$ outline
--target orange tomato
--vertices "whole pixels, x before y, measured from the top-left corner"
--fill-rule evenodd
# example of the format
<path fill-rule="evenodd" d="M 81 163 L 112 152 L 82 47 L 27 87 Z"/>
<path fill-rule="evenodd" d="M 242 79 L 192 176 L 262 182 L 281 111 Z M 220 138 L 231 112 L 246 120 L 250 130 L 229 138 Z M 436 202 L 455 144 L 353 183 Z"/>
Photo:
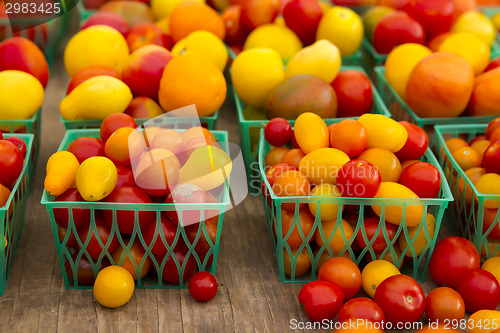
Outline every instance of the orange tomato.
<path fill-rule="evenodd" d="M 426 301 L 426 314 L 429 320 L 433 322 L 437 321 L 442 323 L 446 320 L 457 320 L 459 321 L 464 318 L 465 312 L 465 306 L 464 301 L 458 292 L 448 287 L 440 287 L 431 291 L 428 295 Z"/>
<path fill-rule="evenodd" d="M 209 130 L 203 127 L 197 126 L 198 127 L 193 127 L 181 133 L 181 135 L 183 143 L 186 143 L 195 138 L 205 138 L 212 141 L 216 142 L 216 139 L 213 133 Z"/>
<path fill-rule="evenodd" d="M 400 162 L 396 155 L 390 151 L 385 149 L 379 148 L 371 148 L 362 153 L 358 158 L 370 162 L 375 165 L 378 169 L 383 182 L 396 182 L 398 181 L 402 171 L 402 167 Z"/>
<path fill-rule="evenodd" d="M 105 144 L 105 155 L 112 161 L 117 165 L 126 166 L 131 166 L 131 159 L 129 147 L 129 136 L 134 134 L 132 133 L 139 133 L 135 129 L 127 127 L 122 127 L 115 131 L 108 139 Z"/>
<path fill-rule="evenodd" d="M 486 150 L 491 144 L 491 143 L 495 141 L 492 136 L 492 141 L 488 140 L 478 140 L 473 143 L 472 142 L 471 148 L 473 148 L 479 155 L 482 158 L 483 155 Z"/>
<path fill-rule="evenodd" d="M 405 168 L 415 163 L 420 162 L 419 160 L 407 160 L 401 163 L 402 170 L 403 172 Z"/>
<path fill-rule="evenodd" d="M 282 197 L 297 196 L 308 196 L 310 191 L 310 185 L 309 181 L 305 175 L 298 171 L 294 170 L 288 170 L 280 174 L 276 179 L 272 187 L 273 192 L 278 196 Z M 288 211 L 295 212 L 295 203 L 283 203 L 282 208 Z M 303 206 L 306 203 L 300 203 L 299 207 Z"/>
<path fill-rule="evenodd" d="M 225 32 L 225 27 L 223 19 L 216 11 L 205 4 L 196 2 L 187 1 L 181 3 L 174 8 L 169 18 L 169 28 L 171 35 L 176 42 L 186 37 L 191 33 L 197 30 L 205 30 L 214 34 L 222 40 L 224 40 Z"/>
<path fill-rule="evenodd" d="M 297 256 L 297 250 L 292 251 L 292 255 L 290 255 L 286 249 L 283 249 L 283 256 L 284 272 L 286 276 L 292 276 L 292 261 L 296 259 L 295 266 L 294 264 L 295 269 L 294 276 L 299 277 L 305 275 L 309 271 L 311 264 L 311 259 L 309 253 L 305 247 Z"/>
<path fill-rule="evenodd" d="M 10 196 L 11 192 L 7 187 L 1 184 L 0 185 L 0 208 L 5 206 Z"/>
<path fill-rule="evenodd" d="M 490 139 L 491 141 L 492 142 L 496 142 L 494 141 L 500 140 L 500 128 L 496 128 L 498 129 L 495 129 L 491 135 Z"/>
<path fill-rule="evenodd" d="M 132 260 L 134 261 L 138 271 L 142 262 L 143 264 L 140 276 L 142 278 L 147 275 L 151 267 L 151 260 L 148 256 L 144 259 L 145 255 L 145 251 L 139 243 L 134 242 L 128 251 L 128 253 L 126 253 L 124 248 L 120 246 L 112 253 L 112 257 L 115 264 L 120 266 L 124 268 L 129 271 L 133 278 L 137 281 L 137 273 Z M 122 260 L 121 265 L 120 260 Z"/>
<path fill-rule="evenodd" d="M 330 143 L 332 148 L 336 148 L 346 153 L 351 158 L 359 155 L 367 148 L 368 142 L 368 134 L 364 126 L 358 121 L 351 119 L 346 119 L 337 124 L 330 134 Z"/>
<path fill-rule="evenodd" d="M 284 154 L 280 162 L 287 163 L 294 166 L 298 169 L 299 167 L 300 162 L 305 155 L 303 151 L 300 149 L 291 149 Z"/>
<path fill-rule="evenodd" d="M 283 147 L 276 147 L 278 148 L 274 148 L 270 151 L 268 153 L 265 158 L 265 166 L 267 167 L 271 167 L 281 162 L 282 159 L 285 154 L 290 149 Z"/>
<path fill-rule="evenodd" d="M 330 221 L 323 221 L 321 228 L 316 229 L 314 239 L 317 245 L 321 247 L 327 242 L 329 241 L 328 245 L 329 245 L 333 253 L 337 255 L 350 243 L 350 240 L 353 236 L 353 230 L 350 224 L 345 220 L 338 224 L 336 220 Z M 322 230 L 324 235 L 324 239 L 323 237 L 320 230 Z"/>
<path fill-rule="evenodd" d="M 474 167 L 479 167 L 481 164 L 482 158 L 476 150 L 471 147 L 467 146 L 463 147 L 457 149 L 452 152 L 453 157 L 457 163 L 463 170 L 467 170 Z"/>
<path fill-rule="evenodd" d="M 469 318 L 468 323 L 470 322 L 469 333 L 491 333 L 495 331 L 495 323 L 500 323 L 500 311 L 490 310 L 481 310 L 472 314 Z M 491 323 L 488 325 L 489 329 L 483 329 L 486 323 Z"/>
<path fill-rule="evenodd" d="M 474 195 L 472 188 L 467 185 L 465 181 L 462 177 L 459 177 L 457 185 L 458 187 L 458 197 L 461 202 L 462 199 L 465 192 L 465 199 L 467 203 L 471 203 Z M 480 167 L 474 167 L 465 171 L 466 176 L 468 177 L 474 185 L 479 179 L 482 176 L 486 173 L 485 169 Z"/>
<path fill-rule="evenodd" d="M 302 207 L 299 212 L 299 215 L 297 221 L 294 221 L 295 212 L 289 212 L 285 210 L 281 210 L 281 231 L 282 239 L 286 241 L 289 245 L 292 250 L 298 249 L 303 243 L 308 242 L 305 240 L 309 237 L 314 224 L 314 218 L 307 207 Z M 278 237 L 278 234 L 276 230 L 276 222 L 273 225 L 276 237 Z M 301 237 L 299 230 L 299 226 L 303 235 L 304 239 Z M 312 236 L 309 240 L 309 243 L 312 239 Z M 287 235 L 290 233 L 289 237 Z"/>
<path fill-rule="evenodd" d="M 464 140 L 460 138 L 452 138 L 445 141 L 446 145 L 448 148 L 451 153 L 459 148 L 466 147 L 468 146 L 468 143 Z"/>
<path fill-rule="evenodd" d="M 344 293 L 344 302 L 356 296 L 361 287 L 361 273 L 357 265 L 352 260 L 341 257 L 336 257 L 327 260 L 322 266 L 318 275 L 318 279 L 328 281 L 334 283 L 342 289 Z"/>

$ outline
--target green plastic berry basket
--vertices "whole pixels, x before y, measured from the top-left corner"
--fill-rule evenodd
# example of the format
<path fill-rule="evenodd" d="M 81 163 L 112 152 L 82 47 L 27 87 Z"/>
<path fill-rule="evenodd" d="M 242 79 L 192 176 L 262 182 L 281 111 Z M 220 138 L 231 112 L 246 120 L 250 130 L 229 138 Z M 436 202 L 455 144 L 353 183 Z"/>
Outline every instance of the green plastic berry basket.
<path fill-rule="evenodd" d="M 239 124 L 240 143 L 241 145 L 245 162 L 250 193 L 257 196 L 260 192 L 260 180 L 258 164 L 258 144 L 260 129 L 270 121 L 264 117 L 264 119 L 249 119 L 245 115 L 245 107 L 244 103 L 240 98 L 234 88 L 233 93 L 238 116 Z M 372 113 L 385 115 L 391 117 L 376 89 L 373 85 L 373 102 Z M 346 70 L 356 70 L 366 74 L 366 73 L 362 67 L 351 66 L 341 67 L 341 71 Z M 339 122 L 346 119 L 357 119 L 355 118 L 334 118 L 325 120 L 328 125 Z M 293 125 L 294 121 L 289 122 Z"/>
<path fill-rule="evenodd" d="M 485 202 L 500 203 L 500 195 L 486 195 L 479 192 L 466 174 L 453 157 L 450 151 L 446 145 L 446 140 L 459 137 L 467 141 L 485 133 L 488 124 L 458 124 L 456 125 L 440 125 L 436 126 L 436 147 L 439 154 L 439 161 L 443 169 L 455 199 L 449 211 L 451 218 L 448 220 L 454 222 L 450 224 L 450 228 L 455 234 L 468 239 L 473 242 L 481 253 L 481 256 L 486 259 L 491 257 L 500 255 L 500 237 L 494 236 L 495 240 L 489 237 L 494 228 L 498 228 L 500 224 L 500 212 L 485 207 Z"/>
<path fill-rule="evenodd" d="M 428 199 L 377 199 L 334 197 L 279 197 L 275 195 L 265 176 L 264 160 L 271 147 L 264 139 L 262 132 L 259 147 L 259 163 L 261 178 L 267 190 L 263 195 L 263 202 L 269 230 L 277 260 L 279 275 L 282 282 L 307 282 L 317 279 L 317 268 L 320 264 L 322 255 L 329 257 L 343 256 L 348 257 L 359 266 L 368 261 L 389 257 L 398 268 L 402 265 L 401 269 L 421 283 L 425 280 L 428 266 L 438 235 L 445 211 L 449 203 L 453 198 L 448 184 L 436 158 L 429 148 L 421 160 L 430 163 L 438 168 L 442 176 L 441 188 L 438 198 Z M 376 237 L 369 240 L 363 222 L 365 217 L 379 217 L 372 212 L 371 206 L 381 207 L 381 214 L 378 229 L 374 232 L 378 235 L 382 234 L 387 245 L 383 252 L 375 252 L 372 246 Z M 423 206 L 423 210 L 435 218 L 435 231 L 428 227 L 424 213 L 419 225 L 411 229 L 406 226 L 406 210 L 411 206 Z M 403 207 L 402 219 L 392 240 L 388 234 L 384 218 L 386 210 L 393 206 Z M 314 223 L 308 235 L 304 234 L 302 228 L 298 228 L 299 222 L 299 213 L 301 203 L 309 211 L 308 204 L 316 204 Z M 331 204 L 339 205 L 336 219 L 331 221 L 321 221 L 320 217 L 322 206 Z M 295 208 L 293 212 L 293 219 L 288 230 L 283 229 L 282 208 L 284 204 L 293 204 Z M 297 248 L 292 249 L 289 243 L 291 237 L 298 237 L 298 233 L 303 243 Z M 296 272 L 304 268 L 305 257 L 311 260 L 310 269 L 302 276 Z M 361 237 L 366 245 L 362 250 L 357 242 L 356 237 Z M 400 238 L 406 240 L 407 246 L 400 248 Z M 413 245 L 424 241 L 425 246 L 417 248 Z M 321 246 L 314 241 L 319 237 L 324 244 Z M 415 231 L 414 237 L 410 236 L 409 231 Z M 324 230 L 331 230 L 330 235 Z M 296 232 L 295 236 L 291 232 Z"/>
<path fill-rule="evenodd" d="M 31 154 L 33 146 L 34 138 L 33 134 L 4 134 L 4 137 L 17 137 L 23 140 L 27 146 L 27 153 L 22 171 L 17 181 L 12 189 L 11 193 L 5 206 L 0 207 L 0 297 L 4 294 L 7 282 L 13 262 L 16 251 L 19 244 L 24 226 L 27 199 L 29 195 L 29 189 L 31 181 L 31 171 L 32 167 L 31 158 Z"/>
<path fill-rule="evenodd" d="M 490 18 L 491 18 L 496 14 L 500 13 L 500 6 L 492 6 L 494 7 L 486 6 L 479 6 L 480 10 Z M 497 30 L 497 37 L 495 42 L 492 47 L 492 59 L 497 57 L 500 56 L 500 34 Z"/>
<path fill-rule="evenodd" d="M 216 197 L 219 203 L 189 204 L 169 204 L 163 203 L 141 204 L 97 202 L 67 202 L 57 201 L 44 190 L 41 201 L 46 207 L 49 213 L 63 277 L 66 288 L 71 289 L 90 289 L 92 285 L 78 279 L 78 272 L 77 267 L 82 264 L 90 265 L 92 272 L 89 280 L 95 279 L 100 268 L 107 265 L 114 264 L 121 265 L 126 259 L 132 265 L 137 277 L 136 288 L 164 288 L 175 289 L 187 287 L 186 278 L 196 271 L 208 271 L 215 275 L 222 229 L 223 217 L 226 206 L 230 204 L 228 180 L 223 189 Z M 195 210 L 200 212 L 201 221 L 197 230 L 187 229 L 194 227 L 177 225 L 175 237 L 169 244 L 160 225 L 162 217 L 167 212 L 173 212 L 177 209 L 179 220 L 187 212 Z M 156 218 L 150 223 L 156 223 L 156 228 L 151 244 L 147 245 L 143 235 L 143 231 L 139 227 L 139 212 L 154 212 Z M 90 211 L 90 226 L 87 238 L 81 239 L 75 226 L 73 218 L 73 209 L 85 209 Z M 103 241 L 97 232 L 96 219 L 104 211 L 112 211 L 113 220 L 108 241 Z M 134 212 L 134 227 L 131 235 L 124 235 L 119 232 L 116 220 L 118 211 L 129 211 Z M 80 137 L 100 137 L 99 130 L 68 130 L 65 135 L 58 151 L 65 150 L 71 142 Z M 68 227 L 65 232 L 62 240 L 59 236 L 59 228 L 53 212 L 57 209 L 67 210 L 69 218 Z M 222 149 L 228 152 L 228 134 L 224 131 L 212 131 Z M 142 260 L 136 264 L 132 257 L 130 250 L 134 242 L 141 246 L 145 252 Z M 102 250 L 97 258 L 92 259 L 87 247 L 91 239 L 91 234 Z M 161 243 L 168 251 L 163 259 L 155 257 L 152 251 L 155 241 Z M 109 250 L 112 243 L 117 240 L 124 253 L 115 260 Z M 175 252 L 178 246 L 187 249 L 184 259 L 178 259 Z M 218 211 L 218 215 L 204 221 L 205 210 Z M 152 264 L 149 273 L 142 278 L 140 273 L 148 261 Z M 170 270 L 176 271 L 173 277 L 169 277 L 166 282 L 162 280 L 162 274 Z M 68 245 L 71 241 L 76 242 L 78 248 L 72 248 Z M 202 253 L 198 253 L 198 248 L 203 246 L 207 250 Z"/>
<path fill-rule="evenodd" d="M 385 67 L 377 67 L 375 71 L 377 75 L 377 88 L 384 103 L 393 118 L 399 121 L 405 120 L 425 129 L 429 136 L 429 139 L 433 141 L 434 129 L 434 125 L 457 124 L 487 123 L 497 117 L 499 115 L 487 116 L 462 116 L 451 118 L 450 117 L 444 118 L 423 118 L 418 116 L 394 90 L 385 77 Z"/>
<path fill-rule="evenodd" d="M 38 154 L 40 149 L 41 135 L 41 129 L 42 113 L 40 108 L 30 119 L 24 120 L 0 120 L 0 131 L 5 134 L 8 133 L 22 133 L 33 134 L 34 138 L 32 144 L 32 148 L 30 151 L 30 160 L 31 166 L 28 171 L 30 180 L 35 170 Z"/>

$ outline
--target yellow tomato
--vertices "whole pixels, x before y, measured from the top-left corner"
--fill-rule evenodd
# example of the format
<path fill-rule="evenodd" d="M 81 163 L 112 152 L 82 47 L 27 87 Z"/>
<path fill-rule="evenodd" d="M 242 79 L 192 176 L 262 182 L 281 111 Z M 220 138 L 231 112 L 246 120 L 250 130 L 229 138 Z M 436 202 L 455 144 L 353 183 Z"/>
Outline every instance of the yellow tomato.
<path fill-rule="evenodd" d="M 500 257 L 494 257 L 485 261 L 481 267 L 483 269 L 493 274 L 500 284 Z"/>
<path fill-rule="evenodd" d="M 254 29 L 247 38 L 244 45 L 244 50 L 259 48 L 267 48 L 276 50 L 280 55 L 284 63 L 290 59 L 302 49 L 302 43 L 295 33 L 287 27 L 279 24 L 265 24 Z"/>
<path fill-rule="evenodd" d="M 385 205 L 385 220 L 393 224 L 398 225 L 405 221 L 407 227 L 413 227 L 419 225 L 425 213 L 423 205 L 407 205 L 406 208 L 405 215 L 403 215 L 403 204 L 392 204 L 392 207 L 389 203 Z M 382 199 L 404 199 L 405 201 L 408 199 L 419 199 L 419 197 L 412 191 L 403 185 L 392 182 L 382 182 L 379 190 L 375 196 L 375 198 Z M 379 217 L 382 215 L 382 206 L 376 205 L 370 206 Z"/>
<path fill-rule="evenodd" d="M 477 190 L 481 193 L 489 195 L 500 195 L 500 175 L 492 173 L 487 173 L 479 178 L 475 185 Z M 484 205 L 486 208 L 495 209 L 499 208 L 500 202 L 499 200 L 485 200 Z"/>
<path fill-rule="evenodd" d="M 330 183 L 324 183 L 315 187 L 310 193 L 310 197 L 341 197 L 340 192 L 336 186 Z M 331 204 L 321 203 L 320 206 L 320 217 L 322 221 L 326 221 L 333 220 L 337 218 L 338 210 L 338 204 Z M 309 208 L 313 216 L 316 216 L 318 203 L 308 203 Z"/>
<path fill-rule="evenodd" d="M 496 37 L 496 30 L 494 25 L 491 19 L 484 14 L 478 11 L 469 11 L 459 16 L 453 25 L 451 31 L 455 33 L 462 32 L 471 33 L 475 35 L 487 43 L 491 47 Z"/>
<path fill-rule="evenodd" d="M 496 330 L 500 324 L 500 311 L 490 310 L 481 310 L 472 314 L 469 318 L 468 323 L 470 323 L 469 329 L 469 333 L 490 333 Z M 483 329 L 486 325 L 487 322 L 489 322 L 488 329 Z"/>
<path fill-rule="evenodd" d="M 115 188 L 117 181 L 117 169 L 112 161 L 105 157 L 99 156 L 91 157 L 85 160 L 78 169 L 76 176 L 76 186 L 78 191 L 85 201 L 97 201 L 101 200 L 110 194 Z"/>
<path fill-rule="evenodd" d="M 116 308 L 125 304 L 129 301 L 133 294 L 135 286 L 134 280 L 129 271 L 120 266 L 113 265 L 105 268 L 100 271 L 95 281 L 93 290 L 96 300 L 102 305 L 109 308 Z"/>
<path fill-rule="evenodd" d="M 492 142 L 489 140 L 484 139 L 486 140 L 478 140 L 471 144 L 471 148 L 472 148 L 482 157 L 487 148 L 491 145 Z"/>
<path fill-rule="evenodd" d="M 316 114 L 310 112 L 306 112 L 297 117 L 294 127 L 294 133 L 297 143 L 302 151 L 307 155 L 317 149 L 323 148 L 327 148 L 330 146 L 329 133 L 328 127 L 322 118 Z"/>
<path fill-rule="evenodd" d="M 292 276 L 292 261 L 294 261 L 295 269 L 294 273 L 294 277 L 299 277 L 305 275 L 309 270 L 311 266 L 311 259 L 309 253 L 305 247 L 297 256 L 297 250 L 293 250 L 291 256 L 286 249 L 283 249 L 283 258 L 284 272 L 286 276 Z"/>
<path fill-rule="evenodd" d="M 365 292 L 372 298 L 373 298 L 377 287 L 386 279 L 392 276 L 401 274 L 398 268 L 391 263 L 385 260 L 376 260 L 371 262 L 366 265 L 362 272 L 362 287 Z"/>
<path fill-rule="evenodd" d="M 11 120 L 28 119 L 32 117 L 42 105 L 44 98 L 44 89 L 39 80 L 32 75 L 23 71 L 13 70 L 4 70 L 0 72 L 0 120 Z M 9 127 L 1 130 L 11 131 Z"/>
<path fill-rule="evenodd" d="M 302 158 L 299 165 L 299 171 L 306 175 L 309 180 L 312 184 L 330 183 L 335 184 L 340 168 L 351 159 L 346 154 L 340 150 L 333 148 L 321 148 L 313 151 Z"/>
<path fill-rule="evenodd" d="M 452 152 L 459 148 L 468 146 L 468 143 L 464 140 L 460 138 L 453 138 L 446 140 L 445 143 L 450 152 Z"/>
<path fill-rule="evenodd" d="M 467 170 L 471 168 L 478 167 L 481 165 L 482 157 L 478 153 L 478 152 L 469 146 L 463 147 L 457 149 L 452 152 L 453 157 L 457 163 L 463 170 Z"/>
<path fill-rule="evenodd" d="M 330 221 L 322 221 L 322 227 L 317 229 L 314 236 L 314 239 L 317 245 L 321 247 L 329 240 L 329 245 L 332 251 L 336 255 L 338 255 L 350 241 L 353 236 L 353 230 L 350 224 L 346 220 L 342 220 L 342 223 L 337 223 L 337 220 Z M 322 229 L 324 236 L 324 240 L 320 231 Z"/>
<path fill-rule="evenodd" d="M 407 130 L 400 124 L 396 121 L 386 116 L 378 114 L 364 114 L 357 120 L 363 125 L 367 131 L 369 140 L 367 148 L 381 148 L 386 149 L 392 152 L 397 152 L 404 146 L 407 140 L 408 136 Z"/>
<path fill-rule="evenodd" d="M 388 150 L 379 148 L 371 148 L 373 149 L 368 149 L 360 155 L 358 158 L 369 162 L 376 166 L 379 171 L 382 181 L 390 182 L 396 182 L 398 181 L 402 171 L 402 167 L 400 162 L 398 158 L 393 153 Z"/>
<path fill-rule="evenodd" d="M 44 183 L 44 187 L 49 195 L 57 196 L 62 194 L 72 186 L 74 185 L 78 169 L 80 165 L 77 158 L 71 152 L 65 151 L 60 151 L 53 154 L 49 159 L 46 166 L 46 170 L 47 174 Z"/>
<path fill-rule="evenodd" d="M 412 227 L 408 229 L 409 242 L 408 240 L 402 232 L 398 241 L 401 249 L 406 249 L 410 244 L 413 248 L 417 257 L 419 257 L 422 253 L 425 248 L 433 238 L 435 234 L 435 217 L 431 214 L 427 214 L 426 225 Z M 410 249 L 404 254 L 408 257 L 413 258 L 413 253 Z"/>
<path fill-rule="evenodd" d="M 438 52 L 450 52 L 461 56 L 469 62 L 474 71 L 475 75 L 478 75 L 483 72 L 490 62 L 490 56 L 491 52 L 490 45 L 475 35 L 468 33 L 454 33 L 444 41 L 439 48 Z"/>
<path fill-rule="evenodd" d="M 457 185 L 458 187 L 458 197 L 461 202 L 465 191 L 465 199 L 467 203 L 471 204 L 474 196 L 474 193 L 471 187 L 465 182 L 464 178 L 460 177 L 459 176 Z M 486 173 L 485 169 L 480 167 L 475 167 L 465 171 L 466 175 L 470 180 L 474 185 L 478 179 Z"/>

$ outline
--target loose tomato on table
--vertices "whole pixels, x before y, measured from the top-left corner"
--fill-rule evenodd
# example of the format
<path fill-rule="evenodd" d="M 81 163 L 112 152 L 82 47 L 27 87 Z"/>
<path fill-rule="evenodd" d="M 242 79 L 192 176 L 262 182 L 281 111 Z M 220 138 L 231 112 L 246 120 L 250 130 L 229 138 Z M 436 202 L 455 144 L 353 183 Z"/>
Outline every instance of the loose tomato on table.
<path fill-rule="evenodd" d="M 459 276 L 455 287 L 458 293 L 462 296 L 465 303 L 465 308 L 470 312 L 475 312 L 481 310 L 493 310 L 500 304 L 500 286 L 494 275 L 483 269 L 478 268 L 476 269 L 469 269 L 462 272 Z"/>
<path fill-rule="evenodd" d="M 334 318 L 338 313 L 343 303 L 344 297 L 342 289 L 336 285 L 328 281 L 313 281 L 304 285 L 299 293 L 298 298 L 300 304 L 302 305 L 307 316 L 311 321 L 320 322 L 325 319 L 330 320 Z"/>
<path fill-rule="evenodd" d="M 406 186 L 421 198 L 437 198 L 439 194 L 441 185 L 441 176 L 439 170 L 431 164 L 426 162 L 417 162 L 405 168 L 401 174 L 399 179 L 399 183 Z"/>
<path fill-rule="evenodd" d="M 465 316 L 465 307 L 464 300 L 457 291 L 447 287 L 438 287 L 430 292 L 427 296 L 426 303 L 426 310 L 425 312 L 428 319 L 432 322 L 438 321 L 443 324 L 447 320 L 456 320 L 460 321 Z"/>
<path fill-rule="evenodd" d="M 19 177 L 20 173 L 22 172 L 24 160 L 23 156 L 21 152 L 15 144 L 6 140 L 0 140 L 0 184 L 2 184 L 8 188 L 11 189 Z"/>
<path fill-rule="evenodd" d="M 426 133 L 423 129 L 418 126 L 408 122 L 404 121 L 398 122 L 407 129 L 408 134 L 408 138 L 404 146 L 400 150 L 395 153 L 398 158 L 402 161 L 409 160 L 413 160 L 421 158 L 425 153 L 429 145 L 428 137 Z"/>
<path fill-rule="evenodd" d="M 212 299 L 216 296 L 218 288 L 217 280 L 210 272 L 201 271 L 194 274 L 190 279 L 188 285 L 188 289 L 191 296 L 195 299 L 200 302 L 206 302 Z"/>
<path fill-rule="evenodd" d="M 338 314 L 338 322 L 353 321 L 357 321 L 357 319 L 363 319 L 368 320 L 372 322 L 381 322 L 385 321 L 385 317 L 384 313 L 379 305 L 371 299 L 362 297 L 357 297 L 359 298 L 354 298 L 346 302 L 341 308 Z"/>
<path fill-rule="evenodd" d="M 344 296 L 344 300 L 348 300 L 356 296 L 361 287 L 361 273 L 357 265 L 352 260 L 341 257 L 335 257 L 329 259 L 322 265 L 318 275 L 319 280 L 331 282 L 338 286 L 342 289 Z"/>
<path fill-rule="evenodd" d="M 384 260 L 374 260 L 365 266 L 362 272 L 362 289 L 366 292 L 372 299 L 379 285 L 388 278 L 392 276 L 401 274 L 398 268 L 388 261 Z"/>

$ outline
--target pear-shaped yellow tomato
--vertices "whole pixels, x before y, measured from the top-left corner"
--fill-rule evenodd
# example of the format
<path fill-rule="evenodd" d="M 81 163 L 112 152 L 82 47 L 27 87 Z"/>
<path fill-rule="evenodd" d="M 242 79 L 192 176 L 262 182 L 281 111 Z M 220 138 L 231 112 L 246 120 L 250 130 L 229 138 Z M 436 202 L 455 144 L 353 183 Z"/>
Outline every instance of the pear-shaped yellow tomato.
<path fill-rule="evenodd" d="M 316 114 L 310 112 L 306 112 L 297 117 L 294 127 L 294 134 L 297 142 L 301 150 L 306 154 L 308 154 L 317 149 L 323 148 L 327 148 L 330 146 L 329 137 L 329 131 L 327 126 L 323 119 Z"/>
<path fill-rule="evenodd" d="M 339 170 L 346 163 L 350 161 L 349 156 L 339 149 L 331 148 L 321 148 L 313 151 L 302 158 L 299 164 L 299 171 L 306 175 L 310 182 L 314 184 L 328 183 L 335 184 Z"/>
<path fill-rule="evenodd" d="M 117 181 L 117 170 L 113 162 L 108 158 L 100 156 L 87 158 L 80 166 L 76 175 L 76 186 L 78 191 L 84 200 L 89 201 L 97 201 L 101 200 L 110 194 L 115 188 Z"/>
<path fill-rule="evenodd" d="M 70 188 L 75 182 L 77 171 L 80 165 L 77 158 L 70 152 L 66 151 L 60 151 L 53 154 L 49 159 L 46 166 L 46 177 L 44 183 L 44 187 L 49 195 L 57 196 L 60 195 Z"/>
<path fill-rule="evenodd" d="M 404 250 L 410 243 L 414 250 L 417 257 L 420 256 L 427 245 L 433 238 L 435 234 L 435 217 L 431 214 L 427 214 L 426 224 L 421 226 L 418 225 L 414 227 L 408 228 L 408 233 L 409 239 L 406 238 L 402 232 L 399 238 L 399 247 Z M 410 248 L 405 255 L 408 257 L 413 258 L 413 253 Z"/>
<path fill-rule="evenodd" d="M 408 133 L 405 127 L 400 124 L 396 121 L 386 116 L 378 114 L 364 114 L 357 120 L 363 125 L 367 131 L 369 140 L 367 148 L 381 148 L 386 149 L 392 152 L 398 152 L 405 144 L 408 137 Z"/>
<path fill-rule="evenodd" d="M 407 205 L 404 207 L 402 203 L 395 204 L 387 201 L 384 208 L 384 217 L 386 221 L 399 226 L 404 221 L 406 221 L 406 227 L 415 227 L 421 222 L 425 212 L 424 209 L 424 205 Z M 419 197 L 411 190 L 405 186 L 394 182 L 382 182 L 378 191 L 374 198 L 381 199 L 419 199 Z M 371 205 L 372 208 L 379 217 L 383 214 L 383 209 L 381 205 Z"/>
<path fill-rule="evenodd" d="M 324 183 L 317 186 L 311 190 L 310 195 L 312 197 L 341 197 L 340 192 L 336 186 L 330 183 Z M 337 218 L 338 210 L 338 204 L 334 204 L 320 203 L 320 220 L 325 221 L 333 220 Z M 318 203 L 309 203 L 308 206 L 313 216 L 316 216 Z"/>

